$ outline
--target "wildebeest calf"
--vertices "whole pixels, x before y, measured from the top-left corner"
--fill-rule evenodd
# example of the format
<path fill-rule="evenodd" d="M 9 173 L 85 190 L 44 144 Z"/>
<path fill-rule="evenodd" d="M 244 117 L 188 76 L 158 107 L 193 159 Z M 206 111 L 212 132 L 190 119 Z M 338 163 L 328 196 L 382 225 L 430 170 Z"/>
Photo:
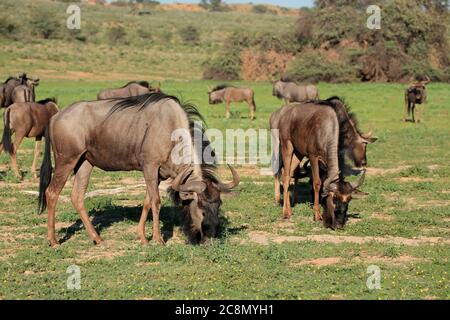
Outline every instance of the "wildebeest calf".
<path fill-rule="evenodd" d="M 1 144 L 0 145 L 0 154 L 5 149 L 11 156 L 12 167 L 17 177 L 21 178 L 17 163 L 16 157 L 17 151 L 24 137 L 36 139 L 33 163 L 31 169 L 34 178 L 37 179 L 36 168 L 36 162 L 40 152 L 40 146 L 41 140 L 49 123 L 51 117 L 59 111 L 56 100 L 57 99 L 51 98 L 36 102 L 15 103 L 6 109 L 4 115 L 4 130 Z M 15 132 L 15 140 L 12 144 L 11 136 Z"/>
<path fill-rule="evenodd" d="M 209 104 L 216 104 L 220 103 L 225 102 L 226 106 L 226 118 L 230 118 L 230 106 L 231 102 L 247 102 L 249 108 L 250 114 L 250 118 L 253 120 L 255 117 L 256 106 L 254 98 L 254 91 L 250 88 L 241 88 L 225 85 L 220 85 L 208 91 L 209 99 Z"/>

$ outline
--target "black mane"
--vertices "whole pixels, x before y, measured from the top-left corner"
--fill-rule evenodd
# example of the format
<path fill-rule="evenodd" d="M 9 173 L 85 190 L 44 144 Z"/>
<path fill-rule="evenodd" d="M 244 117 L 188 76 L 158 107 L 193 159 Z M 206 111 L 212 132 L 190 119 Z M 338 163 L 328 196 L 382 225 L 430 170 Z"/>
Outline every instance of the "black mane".
<path fill-rule="evenodd" d="M 2 83 L 5 84 L 9 81 L 14 79 L 15 80 L 19 81 L 19 79 L 18 78 L 13 76 L 10 76 Z"/>
<path fill-rule="evenodd" d="M 129 82 L 120 88 L 124 88 L 131 84 L 135 83 L 147 88 L 150 88 L 150 85 L 148 81 L 131 81 Z"/>
<path fill-rule="evenodd" d="M 212 92 L 218 91 L 229 87 L 235 87 L 230 85 L 224 84 L 220 84 L 222 85 L 219 85 L 213 88 L 211 91 Z"/>
<path fill-rule="evenodd" d="M 53 102 L 53 103 L 57 104 L 57 99 L 54 97 L 50 97 L 52 98 L 47 98 L 36 102 L 39 104 L 43 104 L 44 105 L 49 102 Z"/>

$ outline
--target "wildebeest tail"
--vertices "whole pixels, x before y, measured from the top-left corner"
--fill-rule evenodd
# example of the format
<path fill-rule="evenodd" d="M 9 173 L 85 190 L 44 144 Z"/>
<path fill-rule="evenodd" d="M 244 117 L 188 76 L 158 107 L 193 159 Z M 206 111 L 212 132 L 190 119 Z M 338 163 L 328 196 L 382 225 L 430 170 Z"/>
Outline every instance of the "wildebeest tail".
<path fill-rule="evenodd" d="M 4 116 L 4 129 L 2 139 L 2 143 L 4 150 L 10 154 L 14 153 L 13 152 L 13 146 L 11 136 L 12 134 L 10 126 L 10 110 L 9 108 L 5 111 Z"/>
<path fill-rule="evenodd" d="M 51 180 L 52 174 L 51 148 L 51 144 L 49 132 L 49 126 L 47 126 L 45 132 L 45 148 L 43 161 L 40 170 L 39 196 L 38 201 L 39 199 L 38 212 L 39 214 L 43 212 L 46 208 L 47 204 L 45 192 L 49 185 Z"/>

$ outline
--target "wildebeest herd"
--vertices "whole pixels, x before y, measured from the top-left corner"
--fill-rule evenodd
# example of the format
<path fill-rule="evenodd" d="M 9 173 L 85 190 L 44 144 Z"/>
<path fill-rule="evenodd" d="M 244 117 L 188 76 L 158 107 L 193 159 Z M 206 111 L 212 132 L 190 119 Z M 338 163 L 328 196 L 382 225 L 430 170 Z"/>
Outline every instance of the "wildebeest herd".
<path fill-rule="evenodd" d="M 35 88 L 40 82 L 23 74 L 18 77 L 10 77 L 0 87 L 0 104 L 4 109 L 4 129 L 0 150 L 10 153 L 14 173 L 21 178 L 16 161 L 16 153 L 24 137 L 36 138 L 32 175 L 36 179 L 36 162 L 39 155 L 41 138 L 45 137 L 45 150 L 39 176 L 39 212 L 48 211 L 48 242 L 53 246 L 58 244 L 55 234 L 55 209 L 58 198 L 71 173 L 75 174 L 71 199 L 91 239 L 98 245 L 103 242 L 91 222 L 84 204 L 84 198 L 93 168 L 98 167 L 106 171 L 143 171 L 146 187 L 146 194 L 137 233 L 141 242 L 146 244 L 145 226 L 150 209 L 153 217 L 152 240 L 163 243 L 159 225 L 160 197 L 158 188 L 161 181 L 171 179 L 170 194 L 175 203 L 181 204 L 185 230 L 191 243 L 202 243 L 217 235 L 222 192 L 229 192 L 239 184 L 240 178 L 236 170 L 229 166 L 234 180 L 226 183 L 219 180 L 215 162 L 203 159 L 203 151 L 211 147 L 202 127 L 196 124 L 204 119 L 194 105 L 183 103 L 176 97 L 163 93 L 159 87 L 152 87 L 147 81 L 132 81 L 120 88 L 102 90 L 95 101 L 76 102 L 60 111 L 55 98 L 49 98 L 35 102 Z M 318 88 L 313 85 L 301 86 L 293 82 L 280 80 L 273 83 L 273 95 L 284 100 L 285 104 L 271 115 L 269 123 L 272 130 L 273 164 L 275 183 L 275 200 L 278 205 L 281 201 L 280 180 L 283 186 L 283 218 L 288 219 L 292 216 L 291 202 L 296 202 L 295 184 L 298 179 L 309 176 L 313 198 L 314 219 L 323 221 L 324 226 L 332 229 L 345 227 L 348 206 L 354 194 L 360 194 L 365 175 L 367 145 L 377 140 L 370 134 L 365 134 L 360 131 L 356 117 L 341 98 L 335 96 L 324 100 L 319 99 Z M 230 118 L 230 103 L 235 102 L 248 102 L 251 120 L 255 118 L 256 107 L 253 89 L 222 85 L 208 91 L 210 104 L 226 103 L 226 118 Z M 415 104 L 425 103 L 427 78 L 411 85 L 405 92 L 405 117 L 411 114 L 413 123 Z M 176 162 L 170 154 L 183 142 L 192 156 L 188 161 Z M 173 141 L 173 133 L 181 129 L 188 132 L 188 140 Z M 194 130 L 201 130 L 204 141 L 199 151 L 194 141 Z M 345 179 L 356 171 L 360 176 L 352 183 Z M 291 201 L 288 189 L 294 178 L 294 188 Z M 51 151 L 53 151 L 55 165 L 53 169 Z"/>

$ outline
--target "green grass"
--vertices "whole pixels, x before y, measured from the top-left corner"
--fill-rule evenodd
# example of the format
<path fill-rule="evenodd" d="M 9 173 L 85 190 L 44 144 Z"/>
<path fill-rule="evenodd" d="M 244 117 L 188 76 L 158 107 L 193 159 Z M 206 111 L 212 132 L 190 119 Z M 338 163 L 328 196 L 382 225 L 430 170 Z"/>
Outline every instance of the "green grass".
<path fill-rule="evenodd" d="M 361 299 L 399 299 L 450 298 L 449 257 L 448 242 L 450 238 L 449 125 L 450 85 L 430 84 L 424 124 L 401 123 L 403 108 L 403 86 L 395 84 L 319 84 L 320 96 L 325 98 L 331 95 L 343 96 L 355 112 L 364 131 L 373 130 L 379 141 L 368 147 L 369 166 L 378 173 L 367 176 L 363 189 L 369 196 L 351 202 L 349 212 L 351 216 L 344 231 L 330 231 L 312 220 L 312 209 L 307 202 L 295 206 L 292 221 L 286 224 L 281 221 L 281 207 L 274 205 L 272 179 L 258 174 L 258 168 L 238 166 L 243 181 L 235 195 L 223 199 L 222 216 L 225 223 L 221 237 L 208 246 L 186 245 L 179 227 L 178 210 L 164 197 L 162 214 L 162 233 L 174 235 L 165 246 L 142 246 L 134 237 L 144 195 L 143 190 L 133 189 L 123 194 L 90 198 L 86 202 L 97 229 L 108 243 L 107 249 L 92 245 L 71 204 L 60 201 L 57 208 L 58 238 L 69 238 L 58 248 L 48 248 L 46 241 L 46 217 L 35 213 L 36 199 L 22 191 L 37 191 L 37 183 L 31 180 L 29 169 L 32 159 L 33 140 L 27 139 L 19 151 L 18 162 L 25 175 L 24 183 L 17 181 L 9 169 L 9 159 L 4 153 L 0 157 L 0 298 L 65 299 L 234 299 L 333 299 L 338 298 Z M 232 105 L 232 119 L 224 119 L 224 105 L 208 106 L 206 90 L 216 83 L 199 81 L 162 81 L 162 89 L 198 105 L 209 126 L 223 131 L 228 128 L 268 128 L 269 115 L 282 103 L 271 95 L 270 83 L 235 83 L 250 86 L 256 91 L 257 119 L 250 122 L 246 104 Z M 75 101 L 94 98 L 101 88 L 121 85 L 123 81 L 79 81 L 48 79 L 38 89 L 38 98 L 57 96 L 63 108 Z M 106 189 L 142 182 L 142 173 L 106 173 L 95 168 L 89 190 Z M 344 242 L 293 241 L 310 235 L 325 237 L 385 238 L 385 242 Z M 81 290 L 66 290 L 67 267 L 74 263 L 81 268 Z M 381 289 L 372 291 L 366 288 L 367 267 L 374 264 L 381 268 Z M 301 181 L 302 200 L 309 199 L 308 181 Z M 407 243 L 408 239 L 423 239 L 437 242 Z M 255 236 L 266 235 L 265 244 L 259 244 Z M 69 185 L 62 192 L 66 197 L 71 193 Z M 403 242 L 388 242 L 393 237 L 400 238 Z M 150 220 L 146 232 L 151 236 Z M 280 238 L 294 242 L 279 243 Z M 435 241 L 442 238 L 446 243 Z"/>

